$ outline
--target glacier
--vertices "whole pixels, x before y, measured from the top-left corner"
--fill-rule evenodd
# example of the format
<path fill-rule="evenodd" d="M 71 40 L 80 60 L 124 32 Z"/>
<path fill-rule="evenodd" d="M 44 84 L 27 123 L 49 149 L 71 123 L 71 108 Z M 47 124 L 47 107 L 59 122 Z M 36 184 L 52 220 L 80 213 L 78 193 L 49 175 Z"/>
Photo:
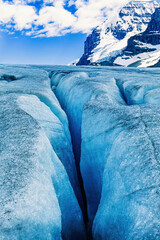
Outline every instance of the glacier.
<path fill-rule="evenodd" d="M 83 181 L 87 200 L 87 208 L 89 221 L 88 225 L 89 231 L 92 231 L 93 239 L 160 239 L 160 224 L 159 205 L 160 197 L 159 192 L 160 174 L 159 170 L 160 152 L 159 146 L 160 142 L 159 127 L 160 119 L 159 106 L 160 100 L 159 95 L 160 83 L 159 76 L 160 72 L 159 69 L 134 69 L 91 67 L 84 67 L 80 68 L 71 68 L 67 71 L 53 71 L 53 76 L 52 83 L 56 82 L 56 95 L 68 117 L 73 144 Z"/>
<path fill-rule="evenodd" d="M 0 93 L 1 115 L 1 128 L 0 126 L 1 148 L 0 166 L 1 176 L 1 195 L 0 214 L 1 216 L 0 239 L 4 240 L 9 239 L 73 239 L 85 239 L 85 228 L 82 213 L 80 206 L 82 200 L 71 143 L 70 134 L 68 128 L 68 122 L 66 117 L 50 87 L 50 80 L 46 71 L 41 70 L 28 67 L 21 68 L 13 67 L 6 67 L 0 66 Z"/>
<path fill-rule="evenodd" d="M 145 69 L 141 68 L 103 67 L 85 66 L 81 67 L 67 66 L 36 66 L 0 65 L 0 177 L 0 240 L 15 240 L 24 239 L 31 240 L 38 239 L 47 240 L 52 239 L 74 240 L 91 239 L 96 240 L 121 239 L 132 240 L 160 240 L 160 211 L 159 207 L 160 197 L 159 191 L 160 181 L 160 112 L 159 108 L 160 100 L 160 68 Z"/>

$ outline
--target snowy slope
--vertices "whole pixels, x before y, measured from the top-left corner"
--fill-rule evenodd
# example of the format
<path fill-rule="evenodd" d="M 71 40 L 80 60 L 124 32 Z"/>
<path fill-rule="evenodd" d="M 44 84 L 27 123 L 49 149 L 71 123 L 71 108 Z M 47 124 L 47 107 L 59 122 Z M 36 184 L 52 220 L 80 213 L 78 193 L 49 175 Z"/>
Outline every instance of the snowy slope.
<path fill-rule="evenodd" d="M 132 37 L 128 40 L 128 43 L 126 48 L 122 53 L 114 62 L 114 63 L 125 66 L 131 66 L 144 67 L 153 66 L 157 64 L 160 60 L 160 8 L 157 8 L 155 12 L 152 16 L 151 20 L 148 25 L 147 30 L 142 33 L 139 34 Z"/>
<path fill-rule="evenodd" d="M 108 19 L 94 30 L 91 35 L 89 35 L 85 43 L 85 49 L 84 54 L 79 61 L 77 65 L 84 65 L 89 64 L 100 63 L 104 65 L 113 65 L 116 57 L 121 54 L 123 50 L 127 45 L 128 39 L 137 34 L 146 31 L 147 26 L 151 19 L 151 16 L 159 5 L 156 1 L 149 0 L 141 1 L 134 1 L 136 0 L 130 2 L 119 11 L 116 16 L 109 17 Z M 95 37 L 96 34 L 96 39 Z"/>
<path fill-rule="evenodd" d="M 140 53 L 136 55 L 132 56 L 126 56 L 126 55 L 119 57 L 118 56 L 114 62 L 115 64 L 127 67 L 127 66 L 138 67 L 151 67 L 156 65 L 160 60 L 160 45 L 155 46 L 148 44 L 144 44 L 140 46 L 142 46 L 147 49 L 153 49 L 153 53 L 152 51 L 148 52 Z"/>

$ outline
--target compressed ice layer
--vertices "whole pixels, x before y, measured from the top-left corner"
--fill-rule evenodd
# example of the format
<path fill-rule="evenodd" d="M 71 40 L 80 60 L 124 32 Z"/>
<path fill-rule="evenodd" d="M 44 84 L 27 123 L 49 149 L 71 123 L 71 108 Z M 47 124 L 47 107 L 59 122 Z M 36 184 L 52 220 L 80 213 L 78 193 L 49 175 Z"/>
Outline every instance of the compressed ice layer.
<path fill-rule="evenodd" d="M 73 145 L 78 167 L 80 168 L 87 200 L 87 206 L 89 222 L 89 231 L 92 230 L 93 239 L 160 239 L 159 228 L 159 205 L 160 200 L 158 187 L 160 182 L 159 167 L 159 148 L 160 144 L 159 127 L 160 117 L 159 106 L 159 69 L 133 69 L 93 67 L 84 67 L 80 68 L 68 67 L 31 66 L 21 67 L 0 65 L 0 86 L 1 120 L 0 135 L 2 139 L 1 144 L 1 181 L 2 194 L 0 208 L 1 218 L 0 239 L 73 239 L 85 239 L 85 233 L 81 210 L 78 204 L 82 199 L 78 197 L 78 188 L 75 168 L 67 119 L 61 105 L 65 110 L 68 116 Z M 51 87 L 60 101 L 61 106 L 52 91 Z M 53 71 L 49 74 L 51 81 L 48 77 L 47 71 Z"/>
<path fill-rule="evenodd" d="M 116 125 L 113 131 L 112 137 L 119 127 L 119 133 L 113 143 L 109 156 L 106 161 L 103 176 L 101 199 L 94 221 L 93 228 L 93 238 L 95 239 L 159 239 L 160 235 L 159 229 L 160 225 L 159 221 L 160 217 L 159 210 L 159 200 L 160 202 L 159 187 L 160 178 L 159 169 L 160 151 L 159 147 L 160 139 L 159 133 L 160 129 L 159 125 L 160 117 L 159 107 L 155 106 L 155 107 L 143 105 L 144 106 L 135 106 L 129 107 L 130 109 L 120 109 L 123 114 L 123 116 L 118 110 L 116 116 L 110 113 L 112 121 L 116 120 Z M 119 119 L 117 119 L 117 115 L 119 115 Z M 107 225 L 107 229 L 103 227 Z"/>
<path fill-rule="evenodd" d="M 135 104 L 156 103 L 160 103 L 158 96 L 159 96 L 160 87 L 160 83 L 159 78 L 156 78 L 151 81 L 151 77 L 149 74 L 149 77 L 145 77 L 145 82 L 143 78 L 141 79 L 134 79 L 129 81 L 125 81 L 121 79 L 118 81 L 116 82 L 123 93 L 125 97 L 128 104 L 131 105 Z"/>
<path fill-rule="evenodd" d="M 68 116 L 72 137 L 73 144 L 79 149 L 80 161 L 80 167 L 87 199 L 89 225 L 92 229 L 93 239 L 156 239 L 160 239 L 159 210 L 159 204 L 160 200 L 159 189 L 160 179 L 159 164 L 160 160 L 159 151 L 160 142 L 159 127 L 160 120 L 159 103 L 159 92 L 160 82 L 159 77 L 160 71 L 153 69 L 143 69 L 97 68 L 92 67 L 88 68 L 84 68 L 68 69 L 67 73 L 61 69 L 63 73 L 63 77 L 57 76 L 56 89 L 56 94 Z M 79 142 L 75 142 L 76 136 L 79 136 Z"/>
<path fill-rule="evenodd" d="M 3 150 L 0 157 L 1 165 L 1 181 L 2 192 L 0 208 L 1 218 L 0 239 L 62 239 L 85 239 L 86 237 L 82 213 L 78 201 L 82 201 L 72 148 L 67 118 L 50 88 L 50 82 L 47 72 L 38 69 L 24 68 L 1 67 L 0 71 L 1 77 L 0 83 L 1 125 L 0 129 L 1 145 Z M 7 76 L 4 81 L 4 72 L 7 72 Z M 16 76 L 13 82 L 11 76 Z"/>
<path fill-rule="evenodd" d="M 32 94 L 36 96 L 50 108 L 53 113 L 57 116 L 63 125 L 65 130 L 65 133 L 68 138 L 70 138 L 70 134 L 68 128 L 68 122 L 65 114 L 62 110 L 58 101 L 51 89 L 50 86 L 50 80 L 48 76 L 48 72 L 47 72 L 42 69 L 36 69 L 38 68 L 27 66 L 29 67 L 9 66 L 1 65 L 0 68 L 0 94 L 17 93 Z M 8 78 L 14 77 L 17 80 L 11 81 L 4 81 L 4 75 L 8 75 Z"/>
<path fill-rule="evenodd" d="M 60 121 L 51 111 L 49 107 L 39 100 L 36 96 L 32 95 L 23 95 L 25 96 L 20 96 L 17 101 L 21 109 L 22 109 L 29 114 L 35 119 L 37 120 L 40 125 L 44 130 L 56 154 L 63 164 L 68 175 L 71 183 L 78 199 L 80 201 L 82 201 L 81 197 L 82 198 L 79 185 L 76 169 L 75 162 L 72 150 L 72 146 L 71 143 L 70 138 L 68 139 L 65 134 L 65 130 L 63 125 Z"/>
<path fill-rule="evenodd" d="M 0 190 L 1 194 L 0 205 L 0 239 L 4 240 L 29 239 L 61 239 L 61 231 L 62 227 L 61 222 L 61 213 L 56 193 L 52 183 L 52 177 L 56 182 L 58 180 L 54 165 L 59 161 L 54 153 L 48 140 L 38 124 L 31 116 L 27 114 L 18 107 L 15 102 L 15 95 L 9 95 L 0 96 L 0 137 L 1 141 L 0 166 Z"/>
<path fill-rule="evenodd" d="M 34 67 L 27 66 L 23 67 L 15 66 L 8 66 L 0 65 L 0 94 L 16 93 L 19 94 L 28 94 L 32 95 L 37 96 L 42 103 L 39 105 L 39 109 L 35 112 L 40 115 L 38 119 L 42 116 L 41 110 L 41 106 L 45 106 L 42 104 L 43 102 L 51 111 L 48 110 L 50 118 L 57 118 L 57 122 L 60 127 L 62 132 L 59 136 L 62 136 L 60 140 L 64 143 L 59 145 L 58 139 L 54 138 L 54 143 L 54 144 L 58 145 L 53 149 L 56 149 L 56 153 L 66 168 L 68 174 L 72 185 L 81 207 L 83 206 L 82 198 L 75 168 L 75 162 L 72 150 L 70 133 L 68 127 L 68 120 L 57 99 L 52 91 L 50 87 L 50 80 L 48 76 L 49 74 L 45 70 Z M 31 106 L 33 103 L 35 109 L 37 108 L 36 103 L 34 104 L 36 97 L 32 99 L 31 98 L 30 102 L 26 100 L 25 105 L 28 105 L 27 109 L 32 112 Z M 17 80 L 11 81 L 4 81 L 4 75 L 9 78 L 13 78 Z M 52 123 L 55 124 L 55 121 L 50 121 L 50 124 L 46 123 L 49 128 Z M 53 138 L 50 137 L 51 143 L 53 140 Z M 53 133 L 50 131 L 50 135 Z M 33 113 L 35 110 L 33 109 Z M 47 132 L 49 133 L 49 129 Z"/>
<path fill-rule="evenodd" d="M 56 89 L 56 95 L 60 101 L 61 105 L 67 114 L 69 121 L 72 138 L 73 145 L 75 154 L 79 162 L 80 155 L 80 151 L 81 131 L 81 123 L 82 111 L 84 103 L 88 100 L 89 97 L 86 93 L 85 95 L 86 91 L 88 94 L 89 87 L 89 83 L 85 84 L 85 88 L 84 89 L 83 78 L 85 81 L 86 73 L 81 73 L 73 74 L 69 74 L 68 73 L 66 77 L 63 77 L 63 81 L 61 81 Z M 81 98 L 81 97 L 83 93 L 83 98 Z M 78 85 L 79 87 L 76 86 Z"/>
<path fill-rule="evenodd" d="M 102 75 L 100 81 L 96 78 L 94 74 L 89 79 L 89 74 L 84 72 L 78 73 L 72 72 L 62 76 L 56 89 L 56 94 L 62 106 L 67 114 L 69 120 L 72 139 L 73 144 L 75 153 L 77 157 L 78 162 L 81 154 L 81 170 L 82 176 L 84 183 L 85 191 L 87 198 L 89 219 L 93 220 L 95 213 L 97 209 L 100 198 L 101 192 L 101 186 L 99 179 L 99 171 L 95 176 L 94 169 L 91 177 L 92 168 L 87 165 L 90 160 L 89 153 L 85 154 L 84 161 L 83 158 L 83 146 L 81 150 L 81 131 L 82 115 L 85 104 L 91 100 L 108 102 L 108 104 L 112 104 L 116 98 L 117 104 L 125 104 L 124 98 L 123 100 L 120 92 L 117 87 L 115 79 L 113 78 L 106 80 L 105 76 Z M 84 124 L 86 126 L 84 135 L 87 134 L 86 130 L 88 127 L 88 134 L 91 126 L 91 123 L 96 119 L 91 116 L 87 115 Z M 101 169 L 100 162 L 103 162 L 102 148 L 99 145 L 99 159 L 97 169 Z M 97 154 L 94 150 L 91 144 L 88 145 L 89 152 L 94 152 L 95 156 L 97 156 Z M 84 171 L 85 173 L 87 168 L 87 175 L 83 174 L 83 161 L 85 166 Z M 57 75 L 62 73 L 58 73 L 52 76 L 56 76 L 57 80 Z M 99 139 L 99 142 L 101 142 L 101 135 Z M 94 189 L 97 188 L 96 192 L 96 196 Z M 96 128 L 95 124 L 93 134 Z M 103 124 L 100 128 L 102 129 Z M 91 187 L 93 184 L 94 188 Z M 92 181 L 93 177 L 95 179 Z M 87 186 L 91 186 L 88 188 Z M 96 168 L 96 161 L 95 166 Z"/>

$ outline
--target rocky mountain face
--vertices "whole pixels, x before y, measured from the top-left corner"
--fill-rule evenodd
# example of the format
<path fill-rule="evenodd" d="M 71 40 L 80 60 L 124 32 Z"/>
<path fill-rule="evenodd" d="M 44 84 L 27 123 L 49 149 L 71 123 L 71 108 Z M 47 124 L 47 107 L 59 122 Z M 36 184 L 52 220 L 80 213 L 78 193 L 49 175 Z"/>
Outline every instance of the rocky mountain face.
<path fill-rule="evenodd" d="M 148 25 L 147 30 L 142 33 L 134 36 L 129 39 L 127 47 L 124 52 L 128 51 L 135 55 L 146 51 L 154 51 L 152 50 L 156 48 L 143 48 L 143 43 L 152 44 L 152 45 L 156 45 L 160 44 L 160 8 L 158 8 L 152 16 L 152 18 L 149 24 Z"/>
<path fill-rule="evenodd" d="M 97 28 L 93 30 L 92 34 L 89 35 L 86 40 L 84 46 L 84 53 L 82 57 L 79 61 L 77 65 L 86 65 L 90 64 L 90 60 L 88 59 L 89 55 L 93 54 L 92 53 L 92 50 L 97 47 L 97 46 L 100 42 L 100 28 Z"/>
<path fill-rule="evenodd" d="M 138 36 L 136 36 L 140 39 L 139 40 L 145 43 L 149 43 L 153 45 L 155 45 L 160 44 L 160 8 L 158 8 L 152 16 L 152 18 L 146 30 L 143 34 L 141 34 Z"/>
<path fill-rule="evenodd" d="M 156 45 L 159 42 L 158 37 L 158 33 L 156 33 L 159 29 L 158 19 L 157 17 L 157 21 L 153 19 L 158 15 L 154 15 L 151 21 L 151 17 L 152 15 L 159 6 L 159 4 L 155 1 L 149 1 L 131 1 L 120 10 L 116 19 L 117 20 L 109 20 L 109 18 L 102 24 L 95 29 L 93 31 L 87 38 L 85 42 L 84 53 L 77 64 L 78 65 L 98 64 L 103 65 L 123 65 L 119 58 L 120 56 L 124 54 L 124 49 L 129 47 L 127 43 L 131 43 L 132 41 L 131 39 L 141 33 L 148 31 L 147 39 L 152 37 L 152 41 L 149 41 L 151 45 L 153 41 Z M 158 11 L 155 13 L 159 15 Z M 152 33 L 154 30 L 154 36 Z M 118 58 L 118 61 L 115 60 Z"/>
<path fill-rule="evenodd" d="M 119 65 L 123 65 L 124 62 L 125 64 L 126 65 L 131 64 L 131 66 L 143 66 L 142 64 L 145 60 L 145 62 L 149 61 L 149 65 L 145 65 L 148 66 L 159 66 L 160 58 L 160 8 L 157 8 L 152 16 L 151 20 L 148 25 L 147 30 L 142 33 L 136 35 L 132 37 L 128 40 L 128 44 L 126 48 L 116 61 L 118 64 L 118 62 L 122 64 Z"/>

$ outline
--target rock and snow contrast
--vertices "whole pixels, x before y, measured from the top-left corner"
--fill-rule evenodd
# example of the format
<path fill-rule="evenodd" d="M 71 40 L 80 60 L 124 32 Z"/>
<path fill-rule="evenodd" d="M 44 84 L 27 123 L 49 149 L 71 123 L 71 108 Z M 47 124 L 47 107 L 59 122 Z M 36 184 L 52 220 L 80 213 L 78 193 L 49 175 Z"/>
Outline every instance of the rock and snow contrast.
<path fill-rule="evenodd" d="M 128 40 L 128 44 L 126 48 L 121 55 L 121 56 L 116 59 L 115 62 L 116 63 L 120 65 L 129 66 L 133 66 L 146 67 L 150 66 L 159 65 L 160 67 L 160 8 L 157 8 L 152 16 L 151 20 L 148 25 L 146 31 L 140 34 L 136 35 L 132 37 Z"/>
<path fill-rule="evenodd" d="M 160 240 L 160 234 L 160 145 L 160 72 L 159 68 L 146 69 L 111 67 L 21 66 L 6 66 L 0 65 L 0 72 L 0 205 L 0 240 L 33 240 L 37 239 L 46 240 L 83 240 L 87 239 L 100 240 Z"/>
<path fill-rule="evenodd" d="M 88 36 L 85 42 L 84 53 L 76 65 L 105 65 L 112 66 L 116 65 L 123 66 L 128 66 L 145 67 L 156 66 L 159 64 L 160 56 L 160 45 L 159 40 L 160 32 L 160 28 L 159 24 L 157 24 L 160 14 L 158 11 L 155 14 L 155 10 L 160 7 L 156 1 L 151 0 L 147 0 L 141 1 L 133 0 L 126 5 L 116 14 L 108 17 L 101 25 L 94 29 L 92 33 Z M 132 50 L 130 53 L 130 44 L 134 45 L 133 40 L 136 40 L 137 34 L 144 36 L 142 42 L 138 39 L 136 43 L 137 47 L 137 52 L 132 53 Z M 152 41 L 147 41 L 148 37 L 144 37 L 150 32 L 154 32 L 154 38 L 152 38 Z"/>

